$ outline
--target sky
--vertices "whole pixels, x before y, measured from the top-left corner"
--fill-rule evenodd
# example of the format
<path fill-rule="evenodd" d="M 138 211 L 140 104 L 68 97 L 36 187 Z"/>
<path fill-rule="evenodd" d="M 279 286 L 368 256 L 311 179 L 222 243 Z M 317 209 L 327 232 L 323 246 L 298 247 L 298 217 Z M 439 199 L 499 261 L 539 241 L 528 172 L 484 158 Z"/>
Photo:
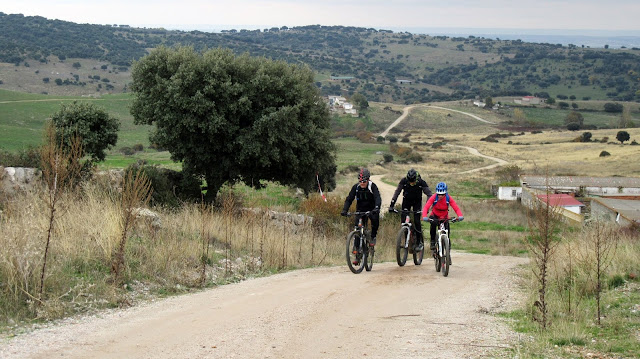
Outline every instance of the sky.
<path fill-rule="evenodd" d="M 130 25 L 136 27 L 163 27 L 169 29 L 216 31 L 224 29 L 250 29 L 288 26 L 321 25 L 340 25 L 383 29 L 442 28 L 525 29 L 554 30 L 632 30 L 637 34 L 640 30 L 640 0 L 583 0 L 541 1 L 485 0 L 481 1 L 459 0 L 326 0 L 319 1 L 303 0 L 72 0 L 6 0 L 0 7 L 0 12 L 57 19 L 78 23 Z"/>

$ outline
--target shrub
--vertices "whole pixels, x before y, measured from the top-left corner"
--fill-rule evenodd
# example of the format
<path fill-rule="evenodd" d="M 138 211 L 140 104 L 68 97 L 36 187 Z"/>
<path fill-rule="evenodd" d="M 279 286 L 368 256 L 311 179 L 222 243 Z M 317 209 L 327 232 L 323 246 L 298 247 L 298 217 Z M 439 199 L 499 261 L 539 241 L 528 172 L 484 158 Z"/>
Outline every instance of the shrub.
<path fill-rule="evenodd" d="M 578 123 L 572 122 L 574 123 L 570 123 L 567 125 L 567 129 L 570 131 L 576 131 L 580 129 L 580 124 Z"/>
<path fill-rule="evenodd" d="M 382 143 L 386 142 L 385 141 L 385 138 L 382 136 L 378 136 L 377 138 L 377 142 Z"/>
<path fill-rule="evenodd" d="M 29 148 L 17 151 L 18 152 L 11 152 L 3 150 L 0 150 L 0 165 L 7 167 L 21 167 L 40 168 L 41 164 L 41 156 L 39 148 L 29 147 Z"/>
<path fill-rule="evenodd" d="M 599 156 L 600 157 L 605 157 L 610 156 L 610 153 L 606 151 L 602 151 Z"/>
<path fill-rule="evenodd" d="M 135 151 L 130 147 L 121 147 L 119 151 L 123 154 L 127 156 L 131 156 L 131 155 L 135 154 Z"/>
<path fill-rule="evenodd" d="M 606 112 L 617 113 L 621 113 L 623 110 L 623 105 L 618 103 L 605 103 L 604 107 L 604 111 Z"/>
<path fill-rule="evenodd" d="M 391 143 L 396 143 L 398 142 L 398 138 L 394 136 L 387 136 L 387 140 Z"/>
<path fill-rule="evenodd" d="M 174 208 L 180 206 L 183 201 L 195 201 L 200 199 L 201 191 L 201 182 L 195 177 L 186 175 L 182 172 L 158 167 L 154 165 L 142 165 L 137 163 L 129 166 L 126 171 L 135 170 L 141 167 L 143 173 L 149 178 L 153 190 L 150 203 L 155 206 L 166 206 Z"/>
<path fill-rule="evenodd" d="M 388 153 L 384 153 L 383 156 L 384 162 L 386 163 L 394 161 L 392 160 L 394 159 L 392 154 Z"/>
<path fill-rule="evenodd" d="M 133 150 L 135 150 L 137 152 L 143 151 L 144 150 L 144 146 L 143 145 L 138 143 L 139 144 L 134 144 L 133 146 Z"/>

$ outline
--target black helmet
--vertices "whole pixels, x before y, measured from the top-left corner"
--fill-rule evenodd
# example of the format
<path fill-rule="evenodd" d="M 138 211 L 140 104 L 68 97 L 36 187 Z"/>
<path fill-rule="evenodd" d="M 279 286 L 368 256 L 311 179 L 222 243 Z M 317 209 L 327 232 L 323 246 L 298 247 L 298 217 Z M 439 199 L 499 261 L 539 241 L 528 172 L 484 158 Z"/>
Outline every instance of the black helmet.
<path fill-rule="evenodd" d="M 415 182 L 419 176 L 419 174 L 415 169 L 411 168 L 407 173 L 407 175 L 406 177 L 409 182 Z"/>
<path fill-rule="evenodd" d="M 358 177 L 359 181 L 364 181 L 369 180 L 370 176 L 370 171 L 366 168 L 362 168 L 360 172 Z"/>

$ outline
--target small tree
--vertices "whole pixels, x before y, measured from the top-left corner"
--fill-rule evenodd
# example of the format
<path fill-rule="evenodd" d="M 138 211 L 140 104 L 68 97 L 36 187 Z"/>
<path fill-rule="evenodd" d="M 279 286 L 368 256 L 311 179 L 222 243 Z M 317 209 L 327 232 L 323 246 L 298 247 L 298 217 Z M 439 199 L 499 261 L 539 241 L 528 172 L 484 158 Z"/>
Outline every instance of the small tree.
<path fill-rule="evenodd" d="M 628 141 L 630 138 L 630 136 L 628 132 L 626 131 L 619 131 L 616 136 L 616 139 L 621 142 L 622 145 L 624 143 L 622 142 Z"/>
<path fill-rule="evenodd" d="M 579 127 L 582 127 L 584 123 L 584 118 L 582 114 L 578 112 L 574 111 L 571 111 L 566 117 L 564 121 L 566 125 L 573 123 L 577 123 Z"/>
<path fill-rule="evenodd" d="M 484 108 L 489 109 L 493 108 L 494 104 L 492 97 L 487 97 L 485 100 L 485 104 Z"/>
<path fill-rule="evenodd" d="M 581 140 L 581 142 L 590 142 L 592 137 L 592 133 L 588 132 L 584 132 L 582 135 Z"/>
<path fill-rule="evenodd" d="M 546 202 L 536 199 L 532 204 L 533 207 L 528 216 L 529 222 L 530 239 L 527 244 L 535 265 L 533 272 L 539 287 L 538 293 L 539 293 L 538 299 L 534 302 L 534 306 L 538 312 L 533 314 L 533 319 L 539 323 L 543 330 L 549 326 L 549 309 L 546 297 L 548 286 L 549 264 L 558 242 L 555 238 L 559 223 L 560 213 L 549 202 L 550 193 L 548 184 L 547 183 Z"/>
<path fill-rule="evenodd" d="M 587 273 L 592 277 L 596 285 L 597 324 L 601 325 L 601 294 L 603 290 L 603 281 L 606 271 L 610 265 L 615 253 L 617 246 L 617 235 L 611 226 L 599 220 L 590 223 L 590 226 L 584 230 L 584 235 L 582 236 L 584 243 L 580 246 L 581 250 L 580 257 L 582 262 L 586 268 L 594 268 Z"/>
<path fill-rule="evenodd" d="M 72 104 L 63 104 L 58 112 L 53 115 L 51 119 L 56 128 L 56 132 L 58 139 L 63 145 L 67 149 L 71 147 L 72 137 L 77 136 L 82 139 L 83 151 L 82 156 L 87 155 L 91 156 L 91 160 L 94 162 L 104 161 L 106 155 L 105 151 L 115 145 L 117 141 L 117 134 L 119 127 L 119 121 L 111 116 L 103 109 L 98 107 L 93 104 L 74 101 Z"/>
<path fill-rule="evenodd" d="M 365 96 L 359 93 L 355 93 L 351 98 L 352 101 L 360 111 L 364 111 L 369 108 L 369 104 Z"/>

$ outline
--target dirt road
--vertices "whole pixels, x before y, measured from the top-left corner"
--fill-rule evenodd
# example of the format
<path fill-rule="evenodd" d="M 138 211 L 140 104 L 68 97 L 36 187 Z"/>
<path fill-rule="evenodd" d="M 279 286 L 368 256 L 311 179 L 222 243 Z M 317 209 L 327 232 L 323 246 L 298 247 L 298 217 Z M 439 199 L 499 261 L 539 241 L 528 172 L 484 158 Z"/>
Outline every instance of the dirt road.
<path fill-rule="evenodd" d="M 515 266 L 524 262 L 522 258 L 488 256 L 453 253 L 453 265 L 448 278 L 436 273 L 431 260 L 425 260 L 422 266 L 415 266 L 410 262 L 403 268 L 394 263 L 375 264 L 372 271 L 354 275 L 345 266 L 302 270 L 242 282 L 190 295 L 171 298 L 139 307 L 108 312 L 98 317 L 70 320 L 61 325 L 0 341 L 0 358 L 9 358 L 310 358 L 366 357 L 371 358 L 465 358 L 486 356 L 489 351 L 511 346 L 514 341 L 513 334 L 494 316 L 487 314 L 505 308 L 513 298 L 513 285 L 509 274 Z"/>

